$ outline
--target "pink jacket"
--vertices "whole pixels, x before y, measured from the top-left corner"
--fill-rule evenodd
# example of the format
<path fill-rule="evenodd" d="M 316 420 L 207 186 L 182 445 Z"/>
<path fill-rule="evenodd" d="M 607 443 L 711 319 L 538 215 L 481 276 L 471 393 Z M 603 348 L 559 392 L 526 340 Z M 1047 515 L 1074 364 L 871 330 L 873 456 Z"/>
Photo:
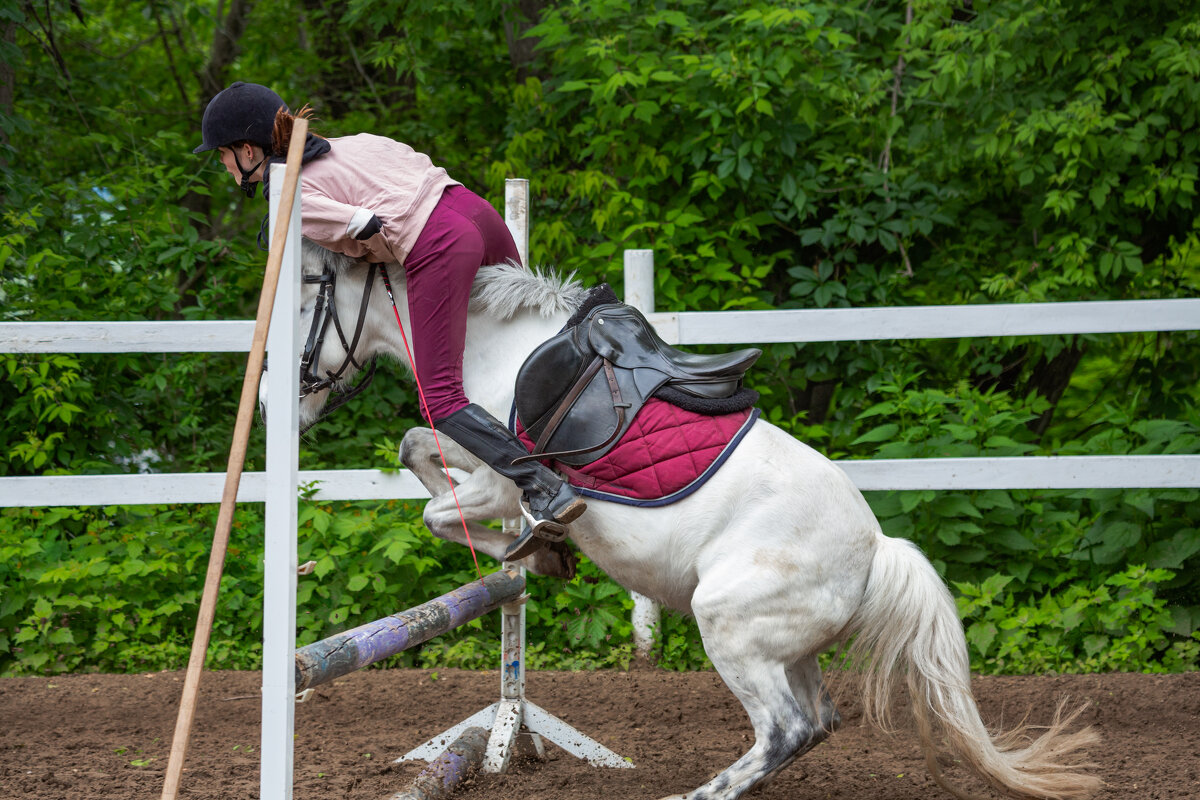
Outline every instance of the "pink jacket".
<path fill-rule="evenodd" d="M 459 185 L 443 168 L 434 166 L 430 158 L 407 145 L 385 137 L 364 134 L 330 139 L 331 151 L 303 166 L 301 188 L 302 234 L 325 247 L 352 257 L 403 264 L 447 186 Z M 374 214 L 382 221 L 382 230 L 364 241 L 354 239 Z"/>

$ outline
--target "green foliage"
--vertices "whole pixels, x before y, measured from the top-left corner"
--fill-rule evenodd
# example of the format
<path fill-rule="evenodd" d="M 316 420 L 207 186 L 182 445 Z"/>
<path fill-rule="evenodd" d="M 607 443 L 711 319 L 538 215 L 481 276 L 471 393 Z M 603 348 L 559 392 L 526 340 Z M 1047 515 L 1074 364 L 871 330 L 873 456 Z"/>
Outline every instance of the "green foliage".
<path fill-rule="evenodd" d="M 166 0 L 129 14 L 128 3 L 0 3 L 0 58 L 14 75 L 12 105 L 0 107 L 0 320 L 147 320 L 249 318 L 256 304 L 262 259 L 252 240 L 266 205 L 242 198 L 214 158 L 192 156 L 205 97 L 235 78 L 271 84 L 293 105 L 314 104 L 317 131 L 332 136 L 367 130 L 404 139 L 495 202 L 507 176 L 532 180 L 533 260 L 620 285 L 619 250 L 653 247 L 660 309 L 823 308 L 1200 296 L 1196 185 L 1200 161 L 1200 11 L 1183 3 L 950 2 L 898 3 L 713 0 L 528 3 L 462 0 L 252 4 L 242 29 L 226 29 L 234 7 L 193 0 Z M 892 342 L 770 344 L 751 378 L 767 418 L 835 458 L 1200 453 L 1200 334 L 1188 332 Z M 917 541 L 960 595 L 978 670 L 1195 669 L 1200 607 L 1200 492 L 1188 490 L 885 492 L 869 497 L 887 532 Z M 0 672 L 178 667 L 188 645 L 213 508 L 147 507 L 0 512 Z M 221 470 L 244 357 L 233 355 L 0 355 L 0 475 Z M 321 576 L 301 581 L 301 641 L 419 602 L 473 576 L 469 554 L 430 539 L 410 505 L 303 503 L 301 557 L 319 561 Z M 538 666 L 623 666 L 630 660 L 628 598 L 585 562 L 577 582 L 536 581 L 529 656 Z M 300 444 L 304 467 L 394 467 L 395 442 L 418 414 L 404 370 L 388 367 L 364 399 L 332 416 Z M 256 665 L 261 517 L 254 506 L 240 512 L 210 659 L 215 667 Z M 497 642 L 482 622 L 397 659 L 408 664 L 490 665 Z M 693 621 L 667 614 L 657 643 L 660 662 L 674 669 L 708 666 Z M 261 457 L 261 431 L 254 431 L 249 468 Z"/>
<path fill-rule="evenodd" d="M 979 584 L 957 583 L 959 611 L 965 622 L 973 669 L 991 673 L 1018 673 L 1129 671 L 1169 672 L 1196 668 L 1200 660 L 1200 630 L 1185 638 L 1172 635 L 1175 624 L 1163 598 L 1156 594 L 1156 585 L 1173 577 L 1172 572 L 1135 566 L 1113 575 L 1094 588 L 1079 582 L 1069 583 L 1066 576 L 1046 594 L 1036 598 L 1019 598 L 1005 588 L 1013 578 L 996 574 Z"/>
<path fill-rule="evenodd" d="M 1200 490 L 1181 490 L 1090 490 L 1073 492 L 1021 490 L 880 492 L 867 496 L 886 533 L 915 540 L 957 590 L 975 668 L 985 672 L 1094 671 L 1118 669 L 1173 670 L 1199 667 L 1200 530 L 1195 516 Z M 893 380 L 878 387 L 883 400 L 861 413 L 859 418 L 896 420 L 870 428 L 850 444 L 870 447 L 863 455 L 897 458 L 1024 455 L 1036 450 L 1026 423 L 1038 414 L 1045 401 L 1035 397 L 1021 405 L 996 392 L 982 393 L 961 384 L 954 393 L 905 390 L 903 381 Z M 1187 421 L 1133 420 L 1111 408 L 1112 417 L 1098 441 L 1067 442 L 1062 453 L 1162 453 L 1195 451 L 1200 427 L 1194 411 Z"/>
<path fill-rule="evenodd" d="M 96 671 L 124 672 L 176 668 L 187 660 L 216 512 L 216 507 L 143 506 L 78 509 L 3 509 L 0 521 L 0 675 Z M 299 561 L 317 561 L 312 575 L 298 579 L 297 634 L 301 645 L 419 604 L 474 580 L 476 573 L 468 550 L 432 538 L 422 526 L 419 505 L 395 502 L 326 504 L 303 500 L 300 511 Z M 627 667 L 633 656 L 628 597 L 584 558 L 577 583 L 532 577 L 528 610 L 530 664 L 558 668 Z M 261 664 L 263 519 L 260 505 L 241 508 L 234 521 L 207 663 L 208 668 L 253 669 Z M 494 617 L 474 621 L 388 662 L 395 665 L 493 668 L 499 656 L 499 631 Z"/>

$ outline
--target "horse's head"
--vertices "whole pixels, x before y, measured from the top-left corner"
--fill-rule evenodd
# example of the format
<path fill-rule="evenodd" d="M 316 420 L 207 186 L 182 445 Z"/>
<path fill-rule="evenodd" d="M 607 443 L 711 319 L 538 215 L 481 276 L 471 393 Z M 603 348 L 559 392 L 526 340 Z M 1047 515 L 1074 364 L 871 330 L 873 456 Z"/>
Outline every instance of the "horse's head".
<path fill-rule="evenodd" d="M 379 326 L 380 300 L 384 293 L 375 267 L 321 247 L 305 239 L 302 245 L 302 282 L 297 334 L 301 342 L 299 425 L 302 432 L 365 389 L 373 376 Z M 265 419 L 267 394 L 265 375 L 259 386 L 260 411 Z M 367 373 L 355 384 L 354 379 L 364 367 Z"/>

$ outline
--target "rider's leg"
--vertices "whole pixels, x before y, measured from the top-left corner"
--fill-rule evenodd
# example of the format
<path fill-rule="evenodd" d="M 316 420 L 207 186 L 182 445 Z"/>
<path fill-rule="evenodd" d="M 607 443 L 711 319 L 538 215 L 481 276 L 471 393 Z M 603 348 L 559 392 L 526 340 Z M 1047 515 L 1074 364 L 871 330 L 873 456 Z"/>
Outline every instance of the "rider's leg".
<path fill-rule="evenodd" d="M 462 365 L 470 287 L 480 265 L 519 259 L 514 242 L 498 213 L 483 199 L 461 187 L 448 188 L 404 263 L 405 267 L 417 373 L 423 388 L 429 420 L 501 474 L 513 480 L 525 492 L 532 529 L 525 531 L 508 556 L 518 559 L 535 551 L 542 541 L 536 535 L 563 534 L 563 525 L 578 517 L 586 506 L 556 474 L 536 461 L 514 466 L 511 461 L 529 452 L 506 427 L 480 407 L 469 403 L 462 389 Z"/>
<path fill-rule="evenodd" d="M 552 530 L 551 524 L 565 525 L 577 518 L 585 509 L 585 504 L 558 475 L 537 461 L 526 461 L 519 464 L 511 463 L 516 459 L 528 455 L 528 451 L 516 436 L 484 409 L 476 404 L 469 404 L 435 423 L 437 429 L 448 434 L 459 444 L 481 459 L 496 471 L 514 481 L 524 492 L 534 534 Z"/>

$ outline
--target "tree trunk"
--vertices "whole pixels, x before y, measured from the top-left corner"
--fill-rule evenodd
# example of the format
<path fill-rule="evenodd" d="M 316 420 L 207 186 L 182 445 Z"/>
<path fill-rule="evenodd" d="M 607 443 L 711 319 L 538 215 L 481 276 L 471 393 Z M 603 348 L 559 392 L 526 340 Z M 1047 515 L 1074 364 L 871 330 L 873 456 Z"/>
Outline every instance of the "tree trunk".
<path fill-rule="evenodd" d="M 13 112 L 15 93 L 15 70 L 12 63 L 7 60 L 0 60 L 0 115 L 11 117 Z M 15 47 L 16 21 L 8 21 L 3 27 L 0 36 L 7 48 L 11 50 Z M 9 138 L 5 127 L 0 125 L 0 147 L 8 148 Z M 0 169 L 6 168 L 7 162 L 3 150 L 0 150 Z M 0 206 L 4 199 L 0 196 Z"/>
<path fill-rule="evenodd" d="M 219 11 L 224 0 L 218 0 L 218 21 L 210 48 L 208 59 L 197 77 L 200 87 L 197 103 L 192 109 L 198 140 L 204 110 L 212 98 L 224 88 L 227 72 L 238 54 L 238 44 L 245 30 L 253 4 L 252 0 L 232 0 L 228 9 L 222 16 Z M 201 238 L 208 240 L 213 237 L 212 202 L 211 196 L 189 191 L 181 200 L 182 206 L 192 213 L 192 224 L 196 227 Z M 207 263 L 199 260 L 190 272 L 180 271 L 176 286 L 179 296 L 175 305 L 176 311 L 196 304 L 195 287 L 201 283 L 207 270 Z"/>
<path fill-rule="evenodd" d="M 15 98 L 15 79 L 16 69 L 14 63 L 6 59 L 0 59 L 0 117 L 10 119 L 14 116 Z M 7 151 L 11 144 L 6 122 L 1 122 L 0 127 L 0 175 L 5 175 L 8 171 Z M 11 51 L 16 48 L 17 21 L 7 21 L 0 30 L 0 35 L 6 48 Z M 9 202 L 8 191 L 2 187 L 10 185 L 10 181 L 7 177 L 0 185 L 0 210 L 7 209 Z"/>
<path fill-rule="evenodd" d="M 538 41 L 538 37 L 525 37 L 525 32 L 537 24 L 542 10 L 551 4 L 551 0 L 517 0 L 506 5 L 504 13 L 504 29 L 511 62 L 519 82 L 524 82 L 526 78 L 534 74 L 529 66 L 534 60 L 534 49 Z"/>
<path fill-rule="evenodd" d="M 305 32 L 311 53 L 302 67 L 312 75 L 307 84 L 315 87 L 316 95 L 292 101 L 313 103 L 318 109 L 318 115 L 339 118 L 363 106 L 362 98 L 369 97 L 380 113 L 411 107 L 416 102 L 414 81 L 411 75 L 396 77 L 391 69 L 381 69 L 363 58 L 375 38 L 398 40 L 406 36 L 405 31 L 388 22 L 377 33 L 362 23 L 352 27 L 339 21 L 343 5 L 325 0 L 301 0 L 302 7 L 306 12 L 301 30 Z"/>
<path fill-rule="evenodd" d="M 200 74 L 201 93 L 200 114 L 210 99 L 224 88 L 227 70 L 238 54 L 238 46 L 247 24 L 250 13 L 253 7 L 253 0 L 232 0 L 226 13 L 221 16 L 213 37 L 208 60 Z"/>
<path fill-rule="evenodd" d="M 1029 387 L 1048 400 L 1052 406 L 1038 418 L 1030 423 L 1030 427 L 1040 438 L 1050 426 L 1057 405 L 1069 383 L 1071 378 L 1087 349 L 1086 343 L 1076 340 L 1051 359 L 1040 359 L 1029 382 Z"/>

